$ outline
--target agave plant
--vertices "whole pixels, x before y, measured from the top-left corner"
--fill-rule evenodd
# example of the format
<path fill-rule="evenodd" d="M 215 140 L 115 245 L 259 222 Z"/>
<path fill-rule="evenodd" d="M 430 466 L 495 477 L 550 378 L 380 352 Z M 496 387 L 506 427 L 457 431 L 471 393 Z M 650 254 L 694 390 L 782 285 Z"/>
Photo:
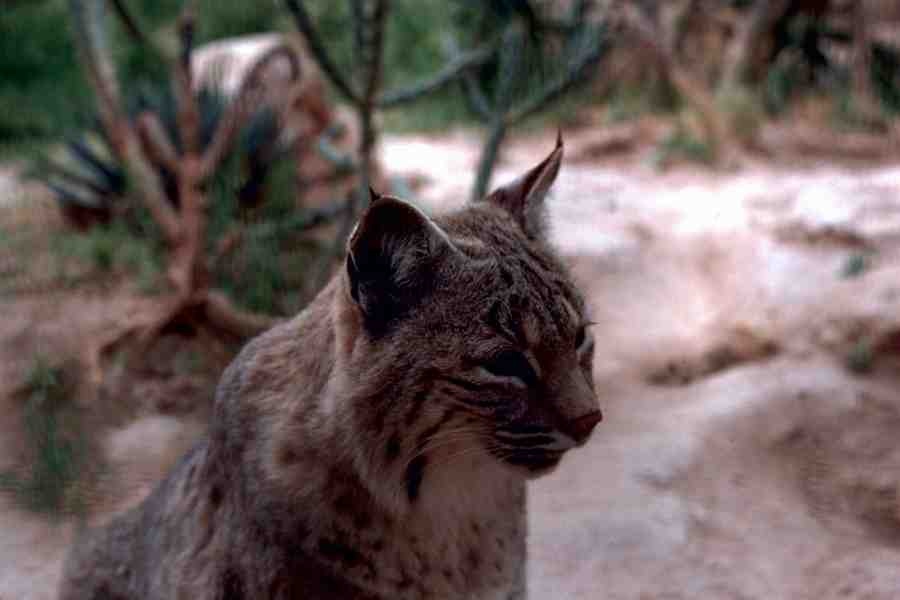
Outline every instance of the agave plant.
<path fill-rule="evenodd" d="M 77 137 L 66 140 L 64 157 L 54 158 L 45 155 L 38 158 L 30 170 L 30 176 L 44 183 L 53 193 L 66 220 L 78 229 L 86 229 L 98 223 L 105 224 L 115 219 L 123 219 L 138 232 L 142 231 L 135 214 L 135 207 L 128 202 L 126 171 L 122 163 L 115 159 L 104 129 L 96 119 L 93 125 Z M 249 115 L 226 159 L 222 161 L 222 168 L 236 167 L 239 172 L 235 191 L 240 208 L 256 207 L 264 201 L 265 182 L 275 163 L 290 150 L 280 137 L 276 113 L 271 107 L 261 106 Z M 180 152 L 181 148 L 175 96 L 168 86 L 158 90 L 141 90 L 129 104 L 130 119 L 135 123 L 139 115 L 149 112 L 155 113 L 164 131 Z M 211 85 L 197 89 L 195 94 L 200 116 L 199 139 L 202 149 L 210 144 L 228 106 L 229 99 Z M 154 164 L 162 182 L 167 200 L 176 208 L 180 205 L 176 175 L 160 162 Z"/>

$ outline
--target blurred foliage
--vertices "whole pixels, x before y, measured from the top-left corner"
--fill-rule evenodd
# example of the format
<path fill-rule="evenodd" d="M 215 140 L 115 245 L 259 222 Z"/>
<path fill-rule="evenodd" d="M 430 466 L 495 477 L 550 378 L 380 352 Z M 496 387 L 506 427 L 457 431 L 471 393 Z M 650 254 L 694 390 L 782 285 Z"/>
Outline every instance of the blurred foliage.
<path fill-rule="evenodd" d="M 871 343 L 867 340 L 860 340 L 854 344 L 848 352 L 845 358 L 846 367 L 855 374 L 862 375 L 870 373 L 874 367 L 875 355 Z"/>
<path fill-rule="evenodd" d="M 672 163 L 678 160 L 704 164 L 712 163 L 713 153 L 709 145 L 693 133 L 690 128 L 680 122 L 673 130 L 661 140 L 650 156 L 650 163 L 654 168 L 663 169 L 667 167 Z"/>
<path fill-rule="evenodd" d="M 296 211 L 297 193 L 293 155 L 281 139 L 274 110 L 262 105 L 250 115 L 232 147 L 208 183 L 209 204 L 208 251 L 211 256 L 217 252 L 216 244 L 228 235 L 247 230 L 252 233 L 240 236 L 240 249 L 219 263 L 214 275 L 218 284 L 243 307 L 269 314 L 287 314 L 297 309 L 298 299 L 286 291 L 300 289 L 296 278 L 313 247 L 286 228 L 269 228 L 269 235 L 253 235 L 255 225 L 286 222 Z M 134 275 L 142 292 L 156 292 L 161 284 L 165 250 L 156 224 L 140 203 L 134 202 L 123 165 L 114 159 L 101 128 L 96 127 L 67 142 L 64 156 L 57 158 L 42 156 L 31 169 L 31 176 L 44 182 L 53 192 L 64 215 L 83 231 L 64 234 L 54 241 L 60 280 L 81 278 L 84 268 L 99 276 L 124 271 Z M 154 112 L 176 148 L 180 148 L 175 99 L 167 83 L 155 90 L 146 83 L 130 102 L 132 118 L 147 110 Z M 213 89 L 202 88 L 196 93 L 201 117 L 199 141 L 202 149 L 210 143 L 231 101 Z M 175 175 L 157 164 L 170 203 L 180 205 Z M 282 267 L 289 267 L 293 277 L 286 275 Z M 283 256 L 284 261 L 272 259 Z"/>
<path fill-rule="evenodd" d="M 3 17 L 0 21 L 0 152 L 8 154 L 31 149 L 35 143 L 51 141 L 88 124 L 93 93 L 81 74 L 70 27 L 66 0 L 30 0 L 3 6 Z M 198 3 L 200 22 L 197 43 L 225 37 L 272 30 L 284 16 L 276 2 L 219 2 L 215 0 L 203 0 Z M 159 86 L 169 78 L 165 60 L 150 47 L 138 46 L 121 27 L 115 27 L 112 41 L 121 81 L 126 88 L 138 85 Z M 174 47 L 172 24 L 182 4 L 182 0 L 123 0 L 147 35 L 162 39 L 161 47 Z"/>
<path fill-rule="evenodd" d="M 716 94 L 715 100 L 718 107 L 727 118 L 729 128 L 742 143 L 749 144 L 755 137 L 762 124 L 764 117 L 764 108 L 756 93 L 742 87 L 721 89 Z"/>
<path fill-rule="evenodd" d="M 66 142 L 64 157 L 52 158 L 44 154 L 37 159 L 29 173 L 31 177 L 45 183 L 54 193 L 65 215 L 77 225 L 85 225 L 79 221 L 108 222 L 115 216 L 128 222 L 138 235 L 152 234 L 147 221 L 135 220 L 137 207 L 130 201 L 125 167 L 114 158 L 103 130 L 95 119 L 94 126 Z M 260 202 L 265 190 L 265 180 L 274 163 L 285 158 L 286 149 L 279 138 L 279 127 L 273 109 L 263 105 L 251 113 L 225 161 L 234 157 L 232 168 L 237 174 L 235 191 L 241 203 L 251 204 Z M 139 92 L 127 102 L 132 121 L 145 111 L 154 113 L 177 151 L 182 145 L 178 126 L 176 100 L 170 86 L 166 83 L 155 89 L 146 84 L 139 86 Z M 199 140 L 201 149 L 205 149 L 211 142 L 223 119 L 229 100 L 214 87 L 203 87 L 196 94 L 200 117 Z M 176 176 L 163 165 L 157 165 L 167 197 L 174 207 L 179 205 Z"/>
<path fill-rule="evenodd" d="M 872 259 L 872 252 L 856 252 L 847 257 L 840 270 L 841 277 L 846 278 L 851 278 L 861 276 L 870 268 Z"/>
<path fill-rule="evenodd" d="M 114 221 L 108 224 L 97 225 L 84 232 L 67 231 L 52 239 L 51 249 L 55 258 L 55 280 L 63 285 L 67 282 L 78 283 L 85 279 L 98 278 L 108 281 L 112 275 L 123 273 L 133 276 L 140 292 L 151 294 L 159 291 L 164 267 L 163 250 L 158 240 L 148 236 L 138 236 L 121 221 Z"/>
<path fill-rule="evenodd" d="M 893 115 L 900 115 L 900 49 L 890 48 L 881 44 L 874 44 L 873 49 L 871 66 L 874 88 L 886 112 Z"/>
<path fill-rule="evenodd" d="M 8 493 L 23 507 L 37 512 L 58 515 L 83 512 L 85 507 L 84 487 L 78 485 L 87 473 L 97 470 L 96 460 L 89 451 L 89 444 L 82 425 L 78 409 L 73 405 L 70 385 L 62 368 L 51 366 L 44 357 L 35 358 L 24 385 L 26 401 L 22 409 L 22 427 L 27 458 L 25 467 L 0 473 L 0 491 Z"/>
<path fill-rule="evenodd" d="M 249 205 L 241 204 L 239 191 L 244 184 L 239 166 L 240 156 L 235 155 L 225 162 L 215 176 L 209 187 L 210 213 L 208 237 L 210 254 L 217 252 L 213 242 L 240 231 L 241 240 L 240 247 L 222 260 L 217 261 L 213 275 L 216 287 L 224 291 L 241 306 L 252 311 L 272 315 L 286 315 L 296 313 L 302 306 L 305 275 L 309 266 L 321 250 L 316 242 L 310 239 L 304 229 L 293 229 L 289 226 L 303 216 L 304 211 L 297 209 L 297 189 L 293 163 L 289 160 L 276 162 L 265 181 L 265 202 Z"/>
<path fill-rule="evenodd" d="M 0 27 L 0 145 L 5 154 L 13 144 L 29 141 L 49 139 L 82 123 L 82 117 L 90 108 L 91 92 L 81 76 L 68 24 L 68 15 L 64 0 L 32 0 L 4 6 Z"/>
<path fill-rule="evenodd" d="M 766 71 L 762 88 L 764 105 L 768 113 L 776 116 L 785 112 L 795 101 L 812 96 L 823 96 L 831 99 L 835 106 L 835 116 L 839 122 L 859 125 L 851 83 L 850 65 L 834 60 L 827 50 L 829 44 L 841 43 L 850 44 L 846 34 L 832 29 L 824 17 L 814 18 L 799 14 L 786 19 L 776 30 L 778 49 Z M 900 50 L 873 41 L 869 73 L 874 92 L 887 116 L 900 114 Z"/>
<path fill-rule="evenodd" d="M 0 29 L 0 151 L 9 152 L 58 137 L 86 124 L 92 94 L 80 75 L 71 37 L 65 0 L 31 0 L 5 3 Z M 537 16 L 550 2 L 513 0 L 396 0 L 387 26 L 385 56 L 385 90 L 396 89 L 437 71 L 447 60 L 447 38 L 452 35 L 462 47 L 470 49 L 514 20 L 523 23 L 532 41 L 544 36 Z M 795 100 L 811 94 L 824 94 L 836 99 L 838 114 L 853 103 L 846 98 L 844 67 L 831 63 L 821 49 L 838 35 L 827 27 L 827 20 L 793 13 L 777 26 L 777 49 L 760 82 L 764 108 L 769 115 L 781 115 Z M 258 32 L 290 29 L 283 7 L 275 0 L 260 2 L 226 2 L 199 0 L 197 43 Z M 472 121 L 459 87 L 453 85 L 443 93 L 427 97 L 402 111 L 385 113 L 385 127 L 394 130 L 432 130 Z M 118 26 L 112 39 L 122 81 L 127 87 L 145 83 L 156 88 L 168 78 L 162 57 L 130 40 L 123 27 Z M 353 61 L 353 38 L 349 2 L 310 2 L 308 7 L 339 68 L 346 70 Z M 183 1 L 179 0 L 123 0 L 144 32 L 166 48 L 175 47 L 173 24 Z M 871 68 L 874 88 L 887 114 L 900 114 L 900 51 L 875 43 Z M 635 95 L 632 82 L 624 81 L 625 88 L 610 95 L 610 116 L 614 121 L 645 110 L 667 110 L 672 102 L 656 97 L 663 91 L 642 84 L 639 89 L 655 97 L 645 101 Z M 542 54 L 534 43 L 525 46 L 527 76 L 517 87 L 532 90 L 559 68 L 559 56 Z M 496 85 L 498 60 L 481 67 L 479 77 L 483 84 Z M 753 3 L 748 0 L 727 0 L 733 10 L 745 10 Z"/>
<path fill-rule="evenodd" d="M 392 4 L 391 18 L 386 24 L 384 58 L 384 90 L 391 90 L 404 87 L 437 71 L 447 62 L 447 36 L 458 31 L 460 27 L 453 27 L 460 9 L 460 0 L 395 0 Z M 395 131 L 441 130 L 455 123 L 467 122 L 471 119 L 458 86 L 453 86 L 443 93 L 426 97 L 398 111 L 387 111 L 384 116 L 384 128 Z M 345 73 L 350 72 L 353 62 L 353 36 L 348 34 L 352 27 L 352 17 L 348 2 L 309 3 L 308 9 L 338 68 Z"/>

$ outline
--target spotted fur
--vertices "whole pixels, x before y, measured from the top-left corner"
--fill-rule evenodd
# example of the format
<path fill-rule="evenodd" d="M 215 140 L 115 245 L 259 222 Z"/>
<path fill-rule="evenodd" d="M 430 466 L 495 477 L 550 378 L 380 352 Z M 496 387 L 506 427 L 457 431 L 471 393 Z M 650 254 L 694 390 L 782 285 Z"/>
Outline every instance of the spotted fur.
<path fill-rule="evenodd" d="M 302 314 L 251 341 L 221 377 L 210 431 L 141 505 L 78 541 L 67 560 L 60 599 L 225 600 L 260 599 L 520 599 L 525 597 L 526 480 L 551 471 L 566 451 L 585 442 L 600 418 L 591 377 L 591 344 L 583 299 L 545 241 L 542 203 L 561 163 L 561 143 L 548 158 L 517 181 L 463 210 L 433 219 L 401 200 L 375 196 L 351 237 L 345 267 Z"/>

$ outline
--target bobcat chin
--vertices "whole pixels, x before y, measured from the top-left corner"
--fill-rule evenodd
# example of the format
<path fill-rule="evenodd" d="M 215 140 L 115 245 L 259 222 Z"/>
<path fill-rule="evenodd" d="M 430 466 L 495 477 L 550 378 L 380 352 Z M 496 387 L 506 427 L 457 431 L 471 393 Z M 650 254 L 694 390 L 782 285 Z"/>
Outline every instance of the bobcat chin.
<path fill-rule="evenodd" d="M 405 201 L 375 194 L 349 239 L 344 267 L 304 312 L 249 342 L 221 378 L 209 433 L 180 462 L 141 505 L 82 537 L 72 548 L 63 575 L 60 599 L 222 600 L 251 599 L 517 599 L 525 597 L 526 523 L 525 481 L 554 470 L 566 452 L 584 443 L 601 418 L 592 380 L 593 343 L 582 297 L 546 241 L 544 200 L 559 170 L 563 152 L 561 139 L 549 156 L 519 179 L 458 211 L 432 219 Z"/>

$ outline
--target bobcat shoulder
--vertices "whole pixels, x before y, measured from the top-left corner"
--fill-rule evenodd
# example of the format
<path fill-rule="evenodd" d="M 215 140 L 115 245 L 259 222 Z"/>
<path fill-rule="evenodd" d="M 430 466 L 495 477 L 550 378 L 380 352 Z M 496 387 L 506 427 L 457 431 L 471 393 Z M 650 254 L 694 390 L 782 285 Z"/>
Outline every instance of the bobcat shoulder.
<path fill-rule="evenodd" d="M 545 240 L 543 201 L 560 168 L 561 141 L 548 158 L 508 186 L 452 214 L 431 218 L 404 201 L 375 195 L 350 238 L 344 267 L 303 313 L 249 342 L 221 378 L 209 435 L 194 447 L 141 505 L 75 543 L 67 561 L 61 586 L 61 599 L 224 600 L 247 599 L 509 599 L 525 597 L 526 525 L 525 481 L 553 470 L 567 450 L 584 443 L 600 419 L 592 381 L 592 337 L 586 326 L 584 301 Z"/>

